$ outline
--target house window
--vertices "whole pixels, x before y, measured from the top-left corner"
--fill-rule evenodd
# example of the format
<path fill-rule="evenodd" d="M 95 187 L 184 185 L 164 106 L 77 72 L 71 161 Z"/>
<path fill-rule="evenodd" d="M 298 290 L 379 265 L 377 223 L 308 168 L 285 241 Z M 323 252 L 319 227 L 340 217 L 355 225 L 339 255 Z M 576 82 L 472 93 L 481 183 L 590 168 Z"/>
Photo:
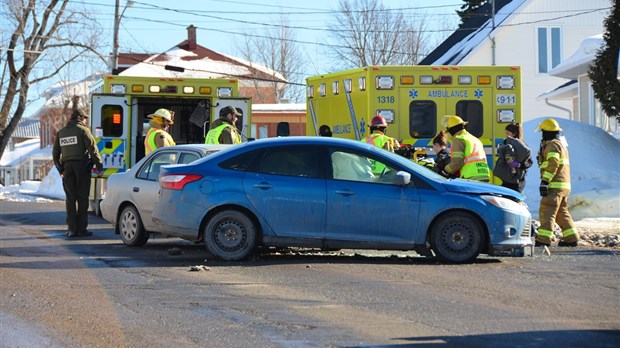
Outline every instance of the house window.
<path fill-rule="evenodd" d="M 561 63 L 561 29 L 558 27 L 539 27 L 537 35 L 538 45 L 538 73 L 547 73 Z"/>

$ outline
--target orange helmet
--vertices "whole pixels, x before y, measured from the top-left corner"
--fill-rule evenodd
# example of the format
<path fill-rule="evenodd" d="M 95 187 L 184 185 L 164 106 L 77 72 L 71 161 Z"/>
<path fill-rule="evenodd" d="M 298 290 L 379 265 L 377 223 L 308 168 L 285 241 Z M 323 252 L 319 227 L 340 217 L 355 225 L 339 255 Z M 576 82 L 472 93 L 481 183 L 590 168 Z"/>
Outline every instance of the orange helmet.
<path fill-rule="evenodd" d="M 371 123 L 370 126 L 373 127 L 387 127 L 388 125 L 384 117 L 377 115 L 371 119 Z"/>

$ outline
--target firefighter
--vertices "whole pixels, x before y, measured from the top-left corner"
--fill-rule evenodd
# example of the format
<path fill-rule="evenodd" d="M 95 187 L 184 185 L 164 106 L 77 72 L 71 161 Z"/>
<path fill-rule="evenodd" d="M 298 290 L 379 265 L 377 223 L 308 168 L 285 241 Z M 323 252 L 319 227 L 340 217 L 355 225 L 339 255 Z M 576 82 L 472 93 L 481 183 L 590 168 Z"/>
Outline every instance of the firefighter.
<path fill-rule="evenodd" d="M 174 124 L 173 119 L 174 113 L 166 109 L 161 108 L 154 113 L 147 116 L 147 117 L 152 119 L 149 122 L 150 127 L 144 141 L 145 149 L 145 155 L 147 155 L 151 152 L 159 148 L 169 146 L 174 146 L 175 142 L 172 137 L 168 132 L 170 125 Z"/>
<path fill-rule="evenodd" d="M 205 139 L 205 144 L 241 144 L 241 136 L 236 126 L 237 118 L 242 115 L 237 109 L 231 106 L 227 106 L 220 110 L 220 118 L 212 123 Z"/>
<path fill-rule="evenodd" d="M 450 115 L 445 115 L 442 120 L 442 125 L 452 137 L 450 153 L 450 161 L 442 168 L 438 168 L 441 175 L 448 177 L 460 171 L 460 178 L 488 182 L 490 179 L 490 173 L 486 158 L 486 154 L 482 142 L 466 130 L 465 127 L 468 122 L 464 121 L 458 116 Z"/>
<path fill-rule="evenodd" d="M 362 141 L 384 149 L 394 153 L 401 146 L 397 140 L 384 134 L 388 126 L 388 125 L 384 117 L 377 115 L 371 119 L 371 122 L 369 126 L 370 134 L 362 140 Z M 371 169 L 373 174 L 381 176 L 387 167 L 382 163 L 372 160 L 371 161 Z"/>
<path fill-rule="evenodd" d="M 91 171 L 94 165 L 100 178 L 104 172 L 101 158 L 96 145 L 95 140 L 86 124 L 88 116 L 76 108 L 73 112 L 70 120 L 66 126 L 58 131 L 53 147 L 53 160 L 62 178 L 64 191 L 66 195 L 66 209 L 68 230 L 66 234 L 67 238 L 91 236 L 92 232 L 87 230 L 88 222 L 89 196 L 91 180 Z"/>
<path fill-rule="evenodd" d="M 397 140 L 384 134 L 388 126 L 388 125 L 384 117 L 378 115 L 373 117 L 369 126 L 370 132 L 371 134 L 366 137 L 362 141 L 376 146 L 387 150 L 394 153 L 400 146 Z"/>
<path fill-rule="evenodd" d="M 550 245 L 553 234 L 553 228 L 556 222 L 562 230 L 562 239 L 557 246 L 565 246 L 576 247 L 579 239 L 576 227 L 569 212 L 567 203 L 571 189 L 569 157 L 567 148 L 560 134 L 562 130 L 554 119 L 548 118 L 539 124 L 535 131 L 542 131 L 542 136 L 540 148 L 537 158 L 541 174 L 541 183 L 539 188 L 541 199 L 539 212 L 540 226 L 535 237 L 536 245 Z"/>

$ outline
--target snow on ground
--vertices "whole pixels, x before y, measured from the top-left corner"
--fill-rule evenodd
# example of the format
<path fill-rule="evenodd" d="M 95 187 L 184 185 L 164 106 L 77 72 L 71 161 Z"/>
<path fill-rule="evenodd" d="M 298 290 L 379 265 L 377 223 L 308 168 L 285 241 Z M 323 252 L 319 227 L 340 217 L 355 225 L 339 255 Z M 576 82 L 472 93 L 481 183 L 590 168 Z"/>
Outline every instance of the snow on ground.
<path fill-rule="evenodd" d="M 576 221 L 582 220 L 579 226 L 585 223 L 611 225 L 614 230 L 620 230 L 620 163 L 618 155 L 620 151 L 620 141 L 599 128 L 581 123 L 562 119 L 557 119 L 568 142 L 571 167 L 572 192 L 569 201 L 569 210 Z M 65 195 L 62 186 L 62 179 L 54 167 L 42 182 L 32 181 L 25 181 L 19 185 L 13 185 L 6 187 L 0 186 L 0 201 L 16 201 L 53 202 L 47 198 L 65 200 Z M 540 182 L 539 171 L 535 158 L 539 148 L 541 133 L 533 131 L 543 118 L 538 118 L 524 123 L 524 139 L 531 149 L 535 164 L 529 171 L 526 178 L 527 184 L 524 193 L 533 216 L 537 220 L 540 199 L 538 188 Z"/>

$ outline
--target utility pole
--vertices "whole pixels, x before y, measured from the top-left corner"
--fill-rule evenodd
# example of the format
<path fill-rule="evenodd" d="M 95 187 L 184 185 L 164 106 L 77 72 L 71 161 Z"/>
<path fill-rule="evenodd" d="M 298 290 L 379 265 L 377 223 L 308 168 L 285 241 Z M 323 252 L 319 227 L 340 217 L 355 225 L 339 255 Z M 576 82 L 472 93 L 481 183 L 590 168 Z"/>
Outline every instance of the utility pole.
<path fill-rule="evenodd" d="M 491 40 L 492 59 L 492 63 L 491 65 L 495 66 L 496 64 L 496 46 L 495 37 L 493 32 L 494 32 L 496 26 L 495 21 L 495 0 L 491 0 L 492 9 L 491 10 L 492 14 L 491 21 L 492 19 Z"/>
<path fill-rule="evenodd" d="M 113 50 L 110 65 L 110 70 L 112 75 L 118 66 L 118 50 L 119 46 L 118 39 L 119 28 L 121 19 L 126 9 L 134 4 L 134 1 L 128 0 L 123 9 L 121 13 L 120 8 L 120 0 L 116 0 L 115 7 L 114 23 L 113 44 Z"/>
<path fill-rule="evenodd" d="M 110 65 L 110 70 L 112 74 L 117 67 L 118 57 L 118 35 L 120 20 L 120 0 L 116 0 L 115 9 L 114 21 L 113 44 L 113 48 L 111 60 Z"/>

